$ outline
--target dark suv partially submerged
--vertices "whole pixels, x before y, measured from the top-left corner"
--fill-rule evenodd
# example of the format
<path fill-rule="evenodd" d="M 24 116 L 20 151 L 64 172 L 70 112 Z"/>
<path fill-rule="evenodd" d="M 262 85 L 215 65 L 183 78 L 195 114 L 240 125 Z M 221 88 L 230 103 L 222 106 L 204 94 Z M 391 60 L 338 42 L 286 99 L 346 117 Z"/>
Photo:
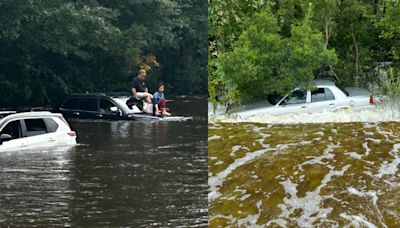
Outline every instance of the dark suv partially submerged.
<path fill-rule="evenodd" d="M 128 93 L 113 92 L 111 93 L 92 93 L 72 94 L 60 105 L 57 111 L 62 113 L 67 118 L 97 119 L 118 120 L 151 120 L 174 121 L 184 121 L 192 119 L 191 117 L 177 116 L 169 116 L 163 117 L 155 116 L 151 113 L 146 113 L 152 111 L 152 104 L 146 104 L 142 101 L 131 97 Z M 143 112 L 142 110 L 147 110 L 147 112 Z"/>
<path fill-rule="evenodd" d="M 143 101 L 130 97 L 128 93 L 117 93 L 92 93 L 72 94 L 61 104 L 57 111 L 62 113 L 65 117 L 70 118 L 95 119 L 122 120 L 138 120 L 142 119 L 159 120 L 177 120 L 184 119 L 184 117 L 158 117 L 142 111 Z"/>

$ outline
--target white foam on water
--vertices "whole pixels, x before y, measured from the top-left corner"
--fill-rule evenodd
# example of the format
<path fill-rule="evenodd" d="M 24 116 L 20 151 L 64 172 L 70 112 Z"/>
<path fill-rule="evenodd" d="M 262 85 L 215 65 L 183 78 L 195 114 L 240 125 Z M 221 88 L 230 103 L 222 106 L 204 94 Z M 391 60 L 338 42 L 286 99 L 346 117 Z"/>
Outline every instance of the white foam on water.
<path fill-rule="evenodd" d="M 213 164 L 215 165 L 220 165 L 224 163 L 224 161 L 218 161 Z"/>
<path fill-rule="evenodd" d="M 230 156 L 235 156 L 235 153 L 239 150 L 240 150 L 242 146 L 240 145 L 236 145 L 232 147 L 232 152 L 231 150 Z"/>
<path fill-rule="evenodd" d="M 366 140 L 376 143 L 380 144 L 382 141 L 383 140 L 372 138 L 367 138 L 364 140 Z"/>
<path fill-rule="evenodd" d="M 293 183 L 290 179 L 280 182 L 288 196 L 283 199 L 284 203 L 277 206 L 282 210 L 277 219 L 272 220 L 267 223 L 267 227 L 276 224 L 286 226 L 286 220 L 291 220 L 296 222 L 299 227 L 314 227 L 318 221 L 323 222 L 331 212 L 332 212 L 333 208 L 321 208 L 321 204 L 324 198 L 320 193 L 321 189 L 327 185 L 331 181 L 334 176 L 343 176 L 345 172 L 349 169 L 350 165 L 346 165 L 340 170 L 331 170 L 326 174 L 322 180 L 320 185 L 313 191 L 306 193 L 304 197 L 297 197 L 297 184 Z M 300 210 L 301 214 L 296 219 L 293 215 L 293 213 Z"/>
<path fill-rule="evenodd" d="M 348 152 L 344 153 L 344 154 L 356 159 L 361 160 L 362 160 L 363 157 L 364 156 L 355 152 Z"/>
<path fill-rule="evenodd" d="M 318 164 L 327 165 L 328 163 L 328 161 L 325 162 L 321 161 L 325 159 L 327 160 L 331 160 L 336 156 L 334 155 L 336 154 L 332 153 L 334 149 L 340 147 L 340 145 L 339 144 L 335 145 L 331 143 L 328 146 L 323 152 L 320 156 L 308 156 L 308 158 L 313 158 L 310 160 L 308 160 L 298 165 L 299 170 L 303 170 L 302 166 L 303 167 L 305 165 L 311 165 Z"/>
<path fill-rule="evenodd" d="M 350 224 L 348 224 L 344 227 L 365 227 L 372 228 L 376 228 L 378 227 L 374 224 L 368 221 L 365 216 L 361 214 L 355 215 L 349 215 L 346 213 L 341 213 L 340 216 L 345 219 L 350 221 Z"/>
<path fill-rule="evenodd" d="M 246 194 L 244 195 L 240 198 L 238 199 L 241 201 L 243 201 L 252 196 L 250 195 L 252 194 Z"/>
<path fill-rule="evenodd" d="M 364 122 L 379 122 L 396 121 L 400 121 L 400 114 L 393 115 L 391 110 L 387 108 L 381 107 L 377 107 L 379 108 L 364 110 L 346 109 L 341 111 L 335 112 L 311 113 L 292 113 L 280 115 L 261 114 L 244 118 L 241 118 L 236 115 L 228 115 L 220 113 L 216 115 L 209 113 L 209 122 L 226 122 L 230 123 L 245 122 L 270 123 L 271 124 L 288 124 L 311 123 L 333 123 Z"/>
<path fill-rule="evenodd" d="M 262 210 L 261 205 L 262 207 L 262 202 L 261 200 L 257 202 L 256 205 L 258 212 L 257 214 L 249 215 L 246 217 L 242 219 L 238 219 L 237 221 L 238 227 L 246 227 L 259 228 L 263 228 L 266 226 L 264 225 L 258 225 L 257 222 L 260 216 L 260 211 Z"/>
<path fill-rule="evenodd" d="M 236 186 L 236 190 L 235 188 L 234 192 L 238 192 L 242 194 L 246 194 L 247 190 L 244 189 L 240 189 L 240 186 Z"/>
<path fill-rule="evenodd" d="M 375 125 L 375 128 L 376 132 L 382 135 L 387 139 L 385 140 L 389 142 L 393 142 L 394 141 L 390 140 L 390 137 L 394 137 L 393 132 L 390 132 L 384 131 L 377 125 Z"/>
<path fill-rule="evenodd" d="M 214 135 L 210 137 L 208 137 L 208 141 L 217 140 L 222 138 L 222 137 L 218 135 Z"/>
<path fill-rule="evenodd" d="M 364 198 L 370 198 L 374 206 L 377 206 L 378 196 L 376 191 L 365 191 L 367 192 L 360 191 L 352 187 L 348 187 L 347 190 L 350 194 L 358 196 Z"/>
<path fill-rule="evenodd" d="M 393 175 L 397 173 L 398 169 L 397 167 L 400 163 L 400 158 L 399 153 L 400 147 L 400 143 L 393 145 L 393 149 L 389 152 L 393 157 L 394 159 L 389 163 L 388 161 L 384 161 L 381 165 L 379 169 L 377 174 L 375 175 L 377 178 L 381 178 L 385 175 Z"/>
<path fill-rule="evenodd" d="M 364 156 L 369 156 L 370 151 L 371 151 L 369 147 L 368 146 L 368 142 L 364 142 L 362 145 L 365 150 L 365 152 Z"/>
<path fill-rule="evenodd" d="M 262 130 L 268 129 L 270 126 L 266 128 L 267 127 L 259 127 L 249 126 L 253 128 L 253 132 L 257 132 L 260 136 L 260 138 L 255 140 L 255 142 L 257 142 L 264 148 L 269 148 L 270 145 L 268 144 L 264 144 L 265 139 L 272 136 L 271 134 L 263 133 Z"/>
<path fill-rule="evenodd" d="M 368 132 L 364 130 L 363 131 L 364 134 L 369 136 L 373 136 L 375 134 L 372 132 Z"/>
<path fill-rule="evenodd" d="M 214 200 L 221 196 L 219 192 L 219 188 L 224 184 L 225 178 L 235 170 L 241 166 L 247 164 L 247 163 L 252 161 L 256 158 L 262 155 L 271 150 L 270 148 L 266 148 L 268 149 L 263 149 L 248 153 L 243 157 L 237 159 L 232 163 L 223 171 L 222 171 L 215 176 L 209 177 L 208 179 L 209 191 L 208 198 L 209 202 Z"/>

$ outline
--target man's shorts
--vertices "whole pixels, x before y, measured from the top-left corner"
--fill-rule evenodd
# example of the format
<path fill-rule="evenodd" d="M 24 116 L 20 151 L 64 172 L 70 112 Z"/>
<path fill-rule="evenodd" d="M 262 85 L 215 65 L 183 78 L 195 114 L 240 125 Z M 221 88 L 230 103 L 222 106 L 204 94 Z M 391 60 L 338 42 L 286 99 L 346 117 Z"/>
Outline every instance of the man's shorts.
<path fill-rule="evenodd" d="M 136 92 L 135 97 L 138 99 L 142 99 L 147 97 L 148 95 L 149 97 L 149 93 L 145 92 Z"/>

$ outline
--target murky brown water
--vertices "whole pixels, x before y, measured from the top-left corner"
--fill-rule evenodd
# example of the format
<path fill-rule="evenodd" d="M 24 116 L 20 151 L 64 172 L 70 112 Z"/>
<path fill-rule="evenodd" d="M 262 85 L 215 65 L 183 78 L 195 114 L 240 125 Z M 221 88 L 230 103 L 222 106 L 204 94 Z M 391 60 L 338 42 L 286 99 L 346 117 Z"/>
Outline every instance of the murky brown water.
<path fill-rule="evenodd" d="M 182 226 L 207 226 L 207 113 L 206 98 L 186 98 L 182 97 L 169 104 L 175 114 L 193 116 L 195 120 L 183 122 L 88 121 L 70 121 L 71 127 L 77 132 L 79 145 L 71 148 L 56 148 L 43 150 L 0 153 L 0 225 L 5 226 L 73 226 L 77 227 L 88 226 L 122 226 L 139 227 Z"/>
<path fill-rule="evenodd" d="M 341 123 L 282 125 L 276 125 L 245 123 L 235 124 L 209 124 L 209 131 L 209 215 L 210 227 L 223 227 L 227 226 L 240 227 L 394 227 L 400 227 L 400 170 L 400 123 L 391 122 L 387 123 Z"/>

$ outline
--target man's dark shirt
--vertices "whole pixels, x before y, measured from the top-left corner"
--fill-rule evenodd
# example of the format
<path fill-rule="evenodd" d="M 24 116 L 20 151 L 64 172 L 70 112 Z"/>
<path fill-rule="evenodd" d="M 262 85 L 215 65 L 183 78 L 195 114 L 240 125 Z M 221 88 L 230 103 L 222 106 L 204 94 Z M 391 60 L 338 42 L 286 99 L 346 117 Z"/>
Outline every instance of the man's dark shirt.
<path fill-rule="evenodd" d="M 135 88 L 136 92 L 145 92 L 145 88 L 146 88 L 144 80 L 141 80 L 137 77 L 136 76 L 133 80 L 133 84 L 132 88 Z"/>

